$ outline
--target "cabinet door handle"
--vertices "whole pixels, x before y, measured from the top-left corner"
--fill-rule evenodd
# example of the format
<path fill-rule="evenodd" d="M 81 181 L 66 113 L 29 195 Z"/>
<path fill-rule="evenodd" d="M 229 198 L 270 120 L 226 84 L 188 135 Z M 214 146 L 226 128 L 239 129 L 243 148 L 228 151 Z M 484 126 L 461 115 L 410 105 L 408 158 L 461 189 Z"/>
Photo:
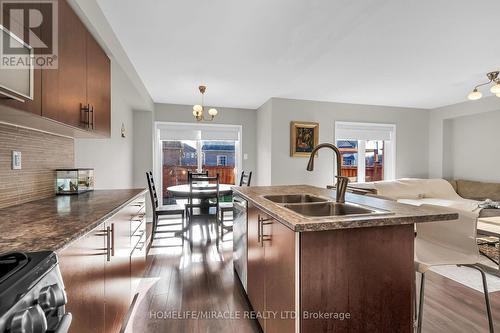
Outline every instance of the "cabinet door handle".
<path fill-rule="evenodd" d="M 110 243 L 111 241 L 111 235 L 110 228 L 108 225 L 106 228 L 106 243 L 107 259 L 108 263 L 110 261 L 111 253 Z"/>
<path fill-rule="evenodd" d="M 91 118 L 92 120 L 91 127 L 93 131 L 95 128 L 95 122 L 94 107 L 92 104 L 90 107 L 90 112 L 92 113 Z"/>
<path fill-rule="evenodd" d="M 267 218 L 265 219 L 260 217 L 260 215 L 258 215 L 258 227 L 259 229 L 258 234 L 258 238 L 262 248 L 264 245 L 264 241 L 270 241 L 271 239 L 271 235 L 264 235 L 264 231 L 263 229 L 264 225 L 269 225 L 273 224 L 273 219 L 271 218 Z"/>
<path fill-rule="evenodd" d="M 258 218 L 258 244 L 260 244 L 261 240 L 261 218 L 259 213 Z"/>
<path fill-rule="evenodd" d="M 115 256 L 115 227 L 113 222 L 111 225 L 111 256 Z"/>

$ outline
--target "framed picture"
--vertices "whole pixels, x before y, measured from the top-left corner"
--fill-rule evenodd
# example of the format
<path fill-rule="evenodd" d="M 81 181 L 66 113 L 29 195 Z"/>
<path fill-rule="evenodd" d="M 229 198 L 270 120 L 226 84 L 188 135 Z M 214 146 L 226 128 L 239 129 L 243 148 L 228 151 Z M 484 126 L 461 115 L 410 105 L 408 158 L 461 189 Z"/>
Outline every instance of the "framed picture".
<path fill-rule="evenodd" d="M 318 144 L 319 132 L 319 123 L 310 122 L 306 122 L 292 121 L 290 124 L 290 157 L 309 157 L 314 147 Z"/>

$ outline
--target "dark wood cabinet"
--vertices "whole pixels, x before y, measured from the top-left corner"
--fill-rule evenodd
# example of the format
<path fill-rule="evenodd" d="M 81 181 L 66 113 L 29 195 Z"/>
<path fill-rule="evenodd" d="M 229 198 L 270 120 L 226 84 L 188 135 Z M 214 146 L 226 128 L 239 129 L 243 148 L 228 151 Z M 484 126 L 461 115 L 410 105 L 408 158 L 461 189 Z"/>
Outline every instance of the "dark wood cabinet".
<path fill-rule="evenodd" d="M 254 311 L 258 313 L 264 313 L 265 309 L 265 258 L 264 247 L 262 247 L 260 243 L 259 216 L 259 210 L 250 201 L 248 204 L 248 222 L 247 233 L 248 239 L 247 280 L 247 291 L 248 297 L 252 305 Z M 265 331 L 265 321 L 259 316 L 258 320 L 263 330 Z"/>
<path fill-rule="evenodd" d="M 110 60 L 91 34 L 87 33 L 86 49 L 87 67 L 87 79 L 86 83 L 87 99 L 87 103 L 91 108 L 93 117 L 91 129 L 96 132 L 103 135 L 109 136 L 111 129 L 111 83 Z"/>
<path fill-rule="evenodd" d="M 127 207 L 105 223 L 110 228 L 111 236 L 111 255 L 110 260 L 105 262 L 105 313 L 106 317 L 105 332 L 119 332 L 123 324 L 123 319 L 129 307 L 131 289 L 130 274 L 130 222 L 130 215 L 127 219 Z"/>
<path fill-rule="evenodd" d="M 71 323 L 72 332 L 83 332 L 94 333 L 105 332 L 105 271 L 104 267 L 106 258 L 106 239 L 105 222 L 67 248 L 58 253 L 60 269 L 62 273 L 68 300 L 67 311 L 73 314 L 72 325 Z"/>
<path fill-rule="evenodd" d="M 248 208 L 248 260 L 247 264 L 248 274 L 248 296 L 254 310 L 260 314 L 273 313 L 276 317 L 272 316 L 265 318 L 258 316 L 259 323 L 264 333 L 294 332 L 295 322 L 294 318 L 295 304 L 295 233 L 257 208 L 249 201 Z"/>
<path fill-rule="evenodd" d="M 269 317 L 266 321 L 266 333 L 274 333 L 293 332 L 295 328 L 294 312 L 295 310 L 295 232 L 294 232 L 276 220 L 270 219 L 267 223 L 260 228 L 263 232 L 265 251 L 265 269 L 266 273 L 265 294 L 265 310 L 278 315 Z"/>
<path fill-rule="evenodd" d="M 58 3 L 58 67 L 55 69 L 42 69 L 42 116 L 46 117 L 71 126 L 81 128 L 86 128 L 81 111 L 81 106 L 85 104 L 87 99 L 86 92 L 87 81 L 86 58 L 86 42 L 88 32 L 83 24 L 65 0 L 60 0 Z"/>
<path fill-rule="evenodd" d="M 146 262 L 146 253 L 145 238 L 138 239 L 134 235 L 139 230 L 144 230 L 145 237 L 145 221 L 141 224 L 137 224 L 137 216 L 144 216 L 145 197 L 142 195 L 120 210 L 113 216 L 101 224 L 88 234 L 58 253 L 61 271 L 68 297 L 68 311 L 72 313 L 73 317 L 71 332 L 94 332 L 117 333 L 123 330 L 127 326 L 125 320 L 140 280 L 144 273 Z M 142 245 L 138 242 L 143 241 Z"/>
<path fill-rule="evenodd" d="M 26 126 L 25 114 L 16 110 L 27 111 L 36 116 L 27 121 L 35 128 L 40 127 L 41 129 L 62 127 L 68 129 L 65 125 L 69 125 L 71 130 L 76 128 L 87 133 L 76 131 L 85 137 L 94 136 L 109 137 L 111 133 L 111 64 L 109 58 L 70 6 L 66 0 L 58 0 L 57 59 L 57 65 L 53 67 L 46 67 L 34 70 L 33 95 L 33 100 L 20 96 L 22 101 L 6 97 L 1 92 L 16 95 L 0 88 L 0 105 L 10 107 L 9 112 L 0 113 L 0 120 L 5 116 L 11 122 Z M 53 31 L 37 31 L 42 36 L 50 36 Z"/>

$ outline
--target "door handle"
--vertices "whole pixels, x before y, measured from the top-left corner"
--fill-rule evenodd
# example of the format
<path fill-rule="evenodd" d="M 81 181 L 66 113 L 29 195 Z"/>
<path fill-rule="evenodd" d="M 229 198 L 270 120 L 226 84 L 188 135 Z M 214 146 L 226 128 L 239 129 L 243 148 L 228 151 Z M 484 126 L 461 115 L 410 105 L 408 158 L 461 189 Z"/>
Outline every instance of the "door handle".
<path fill-rule="evenodd" d="M 114 223 L 111 223 L 111 256 L 115 256 L 115 228 Z"/>
<path fill-rule="evenodd" d="M 108 263 L 110 261 L 111 253 L 110 243 L 111 241 L 111 235 L 110 228 L 108 225 L 106 228 L 106 251 L 107 259 Z"/>

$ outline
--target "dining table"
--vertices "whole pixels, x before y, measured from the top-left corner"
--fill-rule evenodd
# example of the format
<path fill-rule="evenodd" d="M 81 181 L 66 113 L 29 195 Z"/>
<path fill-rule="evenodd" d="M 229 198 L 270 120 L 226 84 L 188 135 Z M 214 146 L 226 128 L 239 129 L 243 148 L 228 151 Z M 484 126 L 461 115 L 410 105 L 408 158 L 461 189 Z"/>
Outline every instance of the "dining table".
<path fill-rule="evenodd" d="M 198 184 L 193 189 L 192 194 L 194 199 L 204 199 L 213 197 L 216 191 L 213 187 L 213 184 Z M 176 185 L 167 187 L 167 191 L 171 193 L 174 198 L 188 198 L 190 195 L 190 188 L 189 184 L 185 184 L 181 185 Z M 232 194 L 232 184 L 219 184 L 219 195 L 223 196 Z M 204 187 L 208 187 L 211 186 L 210 188 L 204 190 Z"/>

